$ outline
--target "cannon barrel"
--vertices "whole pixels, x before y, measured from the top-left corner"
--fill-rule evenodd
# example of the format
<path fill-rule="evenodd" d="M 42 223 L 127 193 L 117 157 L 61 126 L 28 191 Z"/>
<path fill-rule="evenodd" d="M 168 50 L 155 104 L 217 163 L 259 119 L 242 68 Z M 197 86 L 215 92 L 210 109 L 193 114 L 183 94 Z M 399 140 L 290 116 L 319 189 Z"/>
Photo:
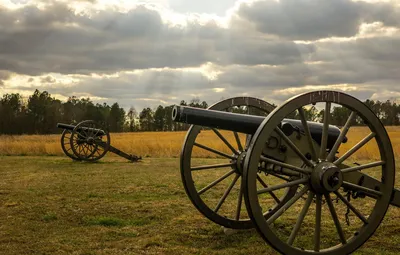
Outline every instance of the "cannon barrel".
<path fill-rule="evenodd" d="M 185 106 L 180 106 L 174 105 L 172 112 L 172 121 L 209 127 L 249 134 L 254 134 L 266 117 L 250 115 L 219 111 L 198 108 Z M 296 130 L 301 132 L 305 131 L 300 120 L 290 119 L 284 119 L 281 123 L 281 128 L 286 135 L 290 135 Z M 323 124 L 321 123 L 307 121 L 313 139 L 319 144 L 321 144 L 323 128 Z M 328 139 L 327 148 L 331 150 L 341 132 L 339 128 L 335 126 L 329 125 L 328 134 Z M 346 137 L 343 140 L 344 143 L 348 141 Z"/>
<path fill-rule="evenodd" d="M 72 125 L 61 123 L 57 123 L 57 128 L 65 129 L 68 130 L 72 131 L 75 127 L 76 126 Z"/>
<path fill-rule="evenodd" d="M 92 132 L 98 135 L 104 135 L 106 134 L 104 130 L 91 128 L 85 127 L 79 127 L 77 131 L 79 132 L 81 131 Z M 72 125 L 61 123 L 57 123 L 57 127 L 60 128 L 68 130 L 73 131 L 75 127 L 76 126 Z"/>

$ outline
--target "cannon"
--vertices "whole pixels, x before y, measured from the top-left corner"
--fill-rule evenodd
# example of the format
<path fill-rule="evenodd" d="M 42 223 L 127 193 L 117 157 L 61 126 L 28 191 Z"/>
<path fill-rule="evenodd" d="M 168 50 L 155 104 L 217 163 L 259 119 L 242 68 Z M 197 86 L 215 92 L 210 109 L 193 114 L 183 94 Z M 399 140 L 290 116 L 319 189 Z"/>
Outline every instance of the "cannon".
<path fill-rule="evenodd" d="M 110 145 L 110 134 L 106 128 L 92 120 L 86 120 L 74 125 L 61 123 L 57 123 L 57 127 L 63 129 L 61 137 L 61 146 L 64 153 L 73 160 L 80 161 L 87 161 L 92 162 L 97 161 L 106 155 L 108 151 L 116 154 L 132 162 L 135 162 L 141 160 L 141 156 L 131 155 L 126 153 Z"/>
<path fill-rule="evenodd" d="M 363 103 L 350 95 L 336 91 L 314 91 L 293 97 L 277 107 L 259 99 L 248 97 L 237 97 L 224 100 L 204 109 L 181 106 L 175 106 L 172 113 L 172 121 L 191 124 L 185 138 L 180 157 L 180 171 L 185 190 L 192 203 L 204 216 L 225 228 L 238 229 L 256 228 L 261 237 L 278 252 L 284 254 L 349 254 L 355 251 L 370 238 L 383 220 L 389 205 L 400 207 L 400 191 L 394 187 L 395 171 L 395 161 L 391 143 L 385 128 L 376 115 Z M 347 113 L 344 125 L 340 128 L 331 124 L 332 106 L 344 108 Z M 376 156 L 363 158 L 360 162 L 353 162 L 358 159 L 354 156 L 366 145 L 376 147 Z M 321 107 L 323 114 L 319 121 L 311 121 L 307 119 L 306 110 L 313 106 Z M 347 135 L 353 125 L 362 126 L 367 135 L 359 139 Z M 215 155 L 214 159 L 201 159 L 202 151 Z M 348 148 L 342 149 L 350 140 L 353 144 Z"/>

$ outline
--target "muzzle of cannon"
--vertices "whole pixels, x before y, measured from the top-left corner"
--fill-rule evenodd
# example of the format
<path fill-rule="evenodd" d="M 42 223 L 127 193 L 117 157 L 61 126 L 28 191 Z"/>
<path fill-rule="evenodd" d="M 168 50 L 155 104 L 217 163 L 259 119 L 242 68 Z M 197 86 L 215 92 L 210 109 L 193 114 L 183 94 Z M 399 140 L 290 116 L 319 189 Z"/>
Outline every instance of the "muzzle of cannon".
<path fill-rule="evenodd" d="M 193 204 L 205 217 L 226 228 L 237 229 L 255 228 L 264 240 L 281 254 L 351 254 L 371 237 L 382 221 L 390 204 L 400 208 L 400 191 L 394 188 L 395 164 L 392 146 L 385 128 L 378 118 L 367 106 L 357 99 L 344 93 L 333 91 L 317 91 L 299 95 L 290 99 L 277 108 L 262 100 L 248 97 L 237 97 L 224 100 L 204 109 L 181 106 L 175 106 L 171 118 L 176 122 L 191 124 L 184 141 L 180 157 L 181 176 L 186 193 Z M 332 107 L 342 107 L 348 112 L 346 123 L 340 128 L 330 125 L 332 117 Z M 305 110 L 316 105 L 325 111 L 319 122 L 307 121 Z M 354 156 L 368 144 L 376 145 L 376 155 L 360 159 Z M 348 132 L 354 125 L 361 126 L 366 135 L 360 139 Z M 295 112 L 298 119 L 289 118 Z M 258 117 L 250 112 L 260 112 Z"/>
<path fill-rule="evenodd" d="M 102 158 L 109 151 L 127 159 L 132 162 L 136 162 L 142 158 L 135 155 L 130 155 L 110 145 L 110 135 L 106 128 L 102 127 L 100 124 L 90 120 L 80 122 L 76 125 L 71 125 L 62 123 L 58 123 L 56 127 L 64 129 L 61 138 L 61 146 L 63 151 L 66 155 L 74 160 L 78 160 L 94 162 Z"/>

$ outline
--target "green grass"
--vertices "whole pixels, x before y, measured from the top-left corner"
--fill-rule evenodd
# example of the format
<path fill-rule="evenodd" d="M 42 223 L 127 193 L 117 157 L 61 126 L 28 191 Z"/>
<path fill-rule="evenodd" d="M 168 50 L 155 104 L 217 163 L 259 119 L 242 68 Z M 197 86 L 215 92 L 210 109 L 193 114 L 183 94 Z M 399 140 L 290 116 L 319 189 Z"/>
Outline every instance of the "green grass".
<path fill-rule="evenodd" d="M 180 178 L 178 159 L 157 159 L 147 158 L 139 163 L 129 163 L 123 159 L 106 157 L 96 164 L 74 162 L 65 157 L 34 157 L 2 156 L 0 160 L 0 254 L 230 254 L 278 254 L 265 243 L 255 230 L 247 230 L 226 236 L 221 228 L 201 215 L 190 202 L 185 193 Z M 385 219 L 375 234 L 356 254 L 400 254 L 400 209 L 391 207 Z M 332 239 L 337 237 L 332 227 Z"/>

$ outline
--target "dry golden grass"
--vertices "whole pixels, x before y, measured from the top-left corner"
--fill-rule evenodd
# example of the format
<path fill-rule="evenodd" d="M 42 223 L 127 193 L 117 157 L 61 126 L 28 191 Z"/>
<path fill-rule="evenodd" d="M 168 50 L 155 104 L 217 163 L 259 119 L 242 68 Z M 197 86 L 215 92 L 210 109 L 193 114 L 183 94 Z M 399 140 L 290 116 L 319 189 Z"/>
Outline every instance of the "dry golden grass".
<path fill-rule="evenodd" d="M 342 153 L 348 150 L 365 137 L 371 132 L 368 128 L 362 127 L 352 127 L 349 132 L 348 137 L 348 142 L 340 147 L 339 153 Z M 356 153 L 354 154 L 354 158 L 359 160 L 364 159 L 377 159 L 379 156 L 378 148 L 375 140 L 372 140 L 368 143 Z M 392 145 L 395 157 L 396 158 L 400 158 L 400 127 L 385 127 L 389 135 Z"/>
<path fill-rule="evenodd" d="M 175 157 L 178 155 L 186 132 L 137 132 L 135 133 L 117 133 L 111 134 L 111 145 L 125 152 L 146 157 Z M 0 135 L 0 155 L 28 155 L 32 156 L 55 155 L 64 155 L 62 151 L 60 141 L 61 135 L 24 135 L 16 136 Z M 114 155 L 110 153 L 109 156 Z"/>
<path fill-rule="evenodd" d="M 179 156 L 186 133 L 186 131 L 180 132 L 147 132 L 125 133 L 117 133 L 111 134 L 111 144 L 117 148 L 125 152 L 146 157 L 163 157 L 167 158 Z M 32 135 L 10 136 L 1 135 L 0 138 L 0 155 L 29 155 L 33 156 L 54 155 L 59 156 L 63 155 L 60 144 L 60 139 L 61 135 Z M 203 131 L 199 137 L 199 141 L 206 144 L 211 147 L 230 154 L 230 151 L 212 131 Z M 349 141 L 341 146 L 340 151 L 342 153 L 358 142 L 368 134 L 369 129 L 362 127 L 352 127 L 348 135 Z M 374 159 L 379 155 L 375 141 L 371 141 L 353 156 L 356 159 Z M 400 127 L 387 127 L 396 158 L 400 157 Z M 204 150 L 194 150 L 194 156 L 199 157 L 214 157 L 216 155 Z M 235 144 L 234 137 L 231 132 L 222 132 L 232 144 Z M 244 136 L 241 136 L 242 142 L 244 142 Z M 115 156 L 109 152 L 108 156 Z"/>

